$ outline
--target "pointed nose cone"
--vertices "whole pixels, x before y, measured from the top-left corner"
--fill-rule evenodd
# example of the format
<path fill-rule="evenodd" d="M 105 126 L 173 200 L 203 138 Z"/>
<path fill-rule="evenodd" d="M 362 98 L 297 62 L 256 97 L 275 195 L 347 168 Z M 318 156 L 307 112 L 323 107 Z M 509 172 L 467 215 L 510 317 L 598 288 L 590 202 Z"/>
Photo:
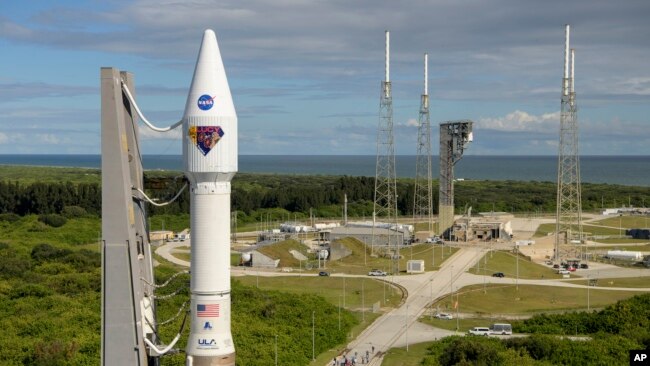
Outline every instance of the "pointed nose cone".
<path fill-rule="evenodd" d="M 238 151 L 237 146 L 238 133 L 237 129 L 238 122 L 220 52 L 215 33 L 211 30 L 205 30 L 183 116 L 183 124 L 184 136 L 183 140 L 184 162 L 184 169 L 191 181 L 213 181 L 218 180 L 229 181 L 237 170 Z M 192 173 L 214 173 L 218 175 L 199 175 Z"/>
<path fill-rule="evenodd" d="M 236 117 L 236 115 L 227 79 L 215 33 L 209 29 L 204 32 L 201 46 L 196 64 L 191 86 L 185 109 L 184 117 L 195 116 Z"/>

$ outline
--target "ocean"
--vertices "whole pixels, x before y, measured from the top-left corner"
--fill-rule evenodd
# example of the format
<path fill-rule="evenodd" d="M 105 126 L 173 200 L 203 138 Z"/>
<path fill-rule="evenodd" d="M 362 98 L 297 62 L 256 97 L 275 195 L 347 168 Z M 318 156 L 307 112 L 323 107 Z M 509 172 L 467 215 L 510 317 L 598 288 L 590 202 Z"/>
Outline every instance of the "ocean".
<path fill-rule="evenodd" d="M 239 171 L 247 173 L 265 173 L 311 175 L 330 175 L 375 176 L 376 157 L 368 155 L 345 156 L 338 155 L 239 155 Z M 557 156 L 480 156 L 466 155 L 455 165 L 455 177 L 464 179 L 481 180 L 547 181 L 555 182 L 557 178 Z M 650 186 L 650 156 L 584 156 L 580 158 L 582 182 L 615 184 L 639 186 Z M 99 168 L 101 160 L 100 155 L 0 155 L 0 164 Z M 182 157 L 178 155 L 144 155 L 143 160 L 145 169 L 154 170 L 182 170 Z M 415 177 L 415 156 L 396 155 L 396 176 L 401 177 Z M 432 175 L 435 180 L 439 174 L 438 156 L 432 156 Z"/>

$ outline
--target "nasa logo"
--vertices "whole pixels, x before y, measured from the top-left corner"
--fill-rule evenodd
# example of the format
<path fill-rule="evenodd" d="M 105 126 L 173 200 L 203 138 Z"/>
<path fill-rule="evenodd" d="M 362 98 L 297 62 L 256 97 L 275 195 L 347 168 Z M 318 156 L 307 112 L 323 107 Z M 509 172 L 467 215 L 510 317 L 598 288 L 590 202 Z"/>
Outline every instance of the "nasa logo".
<path fill-rule="evenodd" d="M 216 97 L 211 97 L 210 95 L 204 94 L 198 98 L 197 104 L 199 108 L 200 109 L 204 111 L 210 110 L 213 107 L 214 103 L 214 98 Z"/>
<path fill-rule="evenodd" d="M 212 326 L 210 322 L 205 322 L 203 329 L 206 330 L 211 330 L 212 328 Z"/>

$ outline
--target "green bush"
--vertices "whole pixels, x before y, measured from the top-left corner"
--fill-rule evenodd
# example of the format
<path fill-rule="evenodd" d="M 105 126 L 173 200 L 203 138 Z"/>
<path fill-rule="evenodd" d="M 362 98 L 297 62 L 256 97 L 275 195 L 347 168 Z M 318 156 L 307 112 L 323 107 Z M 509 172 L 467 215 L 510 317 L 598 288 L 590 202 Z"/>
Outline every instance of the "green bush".
<path fill-rule="evenodd" d="M 63 216 L 56 214 L 42 214 L 41 216 L 40 214 L 38 220 L 49 226 L 56 228 L 63 226 L 67 221 L 67 219 Z"/>
<path fill-rule="evenodd" d="M 76 218 L 83 217 L 89 214 L 87 212 L 83 207 L 77 206 L 65 206 L 62 211 L 62 215 L 66 217 L 67 218 Z"/>
<path fill-rule="evenodd" d="M 21 218 L 20 216 L 14 213 L 2 213 L 4 214 L 0 214 L 0 221 L 10 222 L 11 223 L 19 221 Z"/>
<path fill-rule="evenodd" d="M 42 285 L 38 284 L 24 284 L 12 289 L 9 294 L 10 299 L 17 299 L 31 296 L 40 298 L 48 296 L 54 293 L 48 288 Z"/>

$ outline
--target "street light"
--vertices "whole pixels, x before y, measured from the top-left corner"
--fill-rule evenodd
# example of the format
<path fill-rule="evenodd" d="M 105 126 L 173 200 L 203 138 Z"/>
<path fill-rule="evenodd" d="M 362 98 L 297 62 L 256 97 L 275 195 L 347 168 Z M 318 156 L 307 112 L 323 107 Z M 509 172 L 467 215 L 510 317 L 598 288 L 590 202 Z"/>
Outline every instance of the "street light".
<path fill-rule="evenodd" d="M 312 311 L 312 361 L 315 361 L 315 311 Z"/>
<path fill-rule="evenodd" d="M 278 336 L 276 333 L 275 338 L 275 366 L 278 366 Z"/>
<path fill-rule="evenodd" d="M 406 307 L 405 326 L 406 347 L 406 349 L 407 353 L 409 351 L 408 334 L 408 310 L 409 306 L 407 303 Z"/>

